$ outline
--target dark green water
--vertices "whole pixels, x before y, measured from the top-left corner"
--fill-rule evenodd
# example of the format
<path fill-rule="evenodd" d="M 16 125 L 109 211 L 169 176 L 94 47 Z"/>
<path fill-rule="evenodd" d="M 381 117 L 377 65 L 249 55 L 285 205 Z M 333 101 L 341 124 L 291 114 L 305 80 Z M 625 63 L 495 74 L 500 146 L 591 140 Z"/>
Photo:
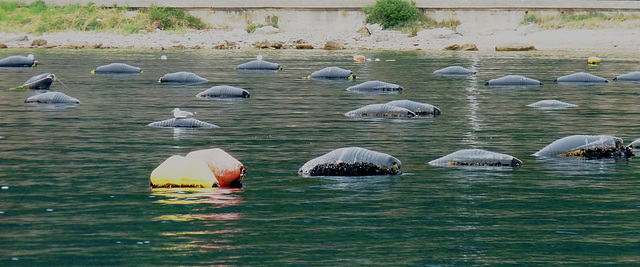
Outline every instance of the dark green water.
<path fill-rule="evenodd" d="M 0 50 L 0 56 L 34 53 L 41 64 L 35 69 L 0 69 L 0 149 L 0 265 L 291 265 L 565 265 L 640 264 L 640 164 L 637 160 L 554 160 L 534 158 L 531 154 L 558 138 L 574 134 L 609 134 L 623 138 L 627 143 L 640 136 L 640 84 L 615 82 L 597 85 L 557 85 L 554 78 L 582 70 L 610 79 L 624 73 L 640 70 L 640 54 L 595 54 L 574 52 L 478 53 L 440 52 L 361 52 L 382 62 L 353 63 L 351 52 L 297 51 L 181 51 L 11 50 Z M 244 163 L 248 169 L 244 189 L 182 190 L 149 190 L 149 173 L 169 156 L 210 147 L 221 147 Z M 393 155 L 402 161 L 403 176 L 310 178 L 299 177 L 296 170 L 308 160 L 344 146 L 359 146 Z M 430 103 L 442 109 L 442 116 L 434 119 L 349 119 L 342 114 L 367 104 L 388 102 L 399 98 Z M 517 156 L 525 165 L 518 169 L 435 168 L 426 162 L 463 148 L 481 148 Z M 70 107 L 26 104 L 22 102 L 36 91 L 7 91 L 30 77 L 52 71 L 69 89 L 56 82 L 51 88 L 82 100 L 82 104 Z M 174 107 L 197 112 L 194 117 L 217 125 L 221 128 L 179 131 L 146 127 L 147 123 L 169 118 Z M 250 90 L 251 99 L 220 101 L 197 100 L 194 95 L 220 83 Z M 370 79 L 402 84 L 406 91 L 399 95 L 350 94 L 345 88 Z M 306 80 L 300 78 L 329 65 L 354 70 L 359 81 L 337 82 Z M 211 80 L 211 85 L 159 85 L 156 80 L 165 73 L 189 70 Z M 513 73 L 544 81 L 545 86 L 521 88 L 485 87 L 485 81 Z M 232 68 L 260 54 L 286 68 L 278 73 L 237 72 Z M 114 62 L 122 62 L 143 68 L 144 74 L 136 76 L 90 75 L 92 68 Z M 476 68 L 479 74 L 471 78 L 438 77 L 432 72 L 452 64 Z M 524 106 L 542 99 L 555 99 L 578 104 L 578 109 L 540 110 Z M 602 66 L 588 67 L 585 59 L 594 55 L 603 58 Z M 170 60 L 158 60 L 165 53 Z"/>

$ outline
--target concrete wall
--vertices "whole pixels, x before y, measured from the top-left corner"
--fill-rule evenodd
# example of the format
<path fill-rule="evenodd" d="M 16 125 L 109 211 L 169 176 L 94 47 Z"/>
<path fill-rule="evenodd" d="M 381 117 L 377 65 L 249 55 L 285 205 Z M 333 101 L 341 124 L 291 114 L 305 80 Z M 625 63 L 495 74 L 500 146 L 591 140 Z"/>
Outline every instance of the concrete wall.
<path fill-rule="evenodd" d="M 71 3 L 87 4 L 91 2 L 107 6 L 111 6 L 115 4 L 119 6 L 142 7 L 147 7 L 153 4 L 161 6 L 166 6 L 182 8 L 250 9 L 274 8 L 297 9 L 360 9 L 364 6 L 372 4 L 376 0 L 104 0 L 100 1 L 90 0 L 44 0 L 50 4 L 65 5 Z M 640 2 L 634 1 L 565 0 L 414 0 L 419 8 L 430 9 L 514 9 L 609 9 L 614 10 L 627 9 L 640 10 Z M 38 0 L 21 0 L 27 3 L 33 2 Z"/>
<path fill-rule="evenodd" d="M 44 0 L 49 4 L 64 5 L 72 3 L 86 4 L 92 2 L 107 6 L 149 7 L 151 5 L 168 6 L 185 9 L 212 25 L 219 27 L 233 29 L 244 29 L 250 24 L 267 24 L 275 21 L 283 31 L 332 32 L 352 31 L 363 24 L 365 17 L 362 11 L 362 7 L 373 4 L 375 0 L 201 0 L 107 0 L 103 1 L 81 0 Z M 531 11 L 555 14 L 566 11 L 579 11 L 594 10 L 612 12 L 640 12 L 640 1 L 540 0 L 416 0 L 416 5 L 428 15 L 439 21 L 445 19 L 456 19 L 462 22 L 460 30 L 476 32 L 511 29 L 517 28 L 527 12 Z M 28 3 L 36 0 L 24 0 Z"/>
<path fill-rule="evenodd" d="M 307 10 L 277 9 L 268 8 L 270 9 L 252 9 L 214 10 L 194 9 L 190 10 L 191 14 L 199 17 L 209 24 L 225 28 L 237 28 L 244 29 L 250 24 L 267 24 L 274 21 L 282 31 L 305 31 L 312 32 L 317 29 L 327 32 L 338 32 L 346 30 L 353 31 L 357 26 L 362 26 L 365 19 L 364 13 L 360 11 L 348 10 L 325 10 L 321 11 Z"/>

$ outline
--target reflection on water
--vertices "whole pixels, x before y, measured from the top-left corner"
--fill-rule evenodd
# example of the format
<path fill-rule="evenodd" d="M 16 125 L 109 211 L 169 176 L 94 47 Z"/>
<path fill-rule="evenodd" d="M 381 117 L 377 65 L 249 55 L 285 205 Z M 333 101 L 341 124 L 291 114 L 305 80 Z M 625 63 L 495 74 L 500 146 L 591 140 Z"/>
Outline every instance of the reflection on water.
<path fill-rule="evenodd" d="M 215 207 L 221 207 L 234 206 L 242 203 L 242 199 L 241 195 L 237 195 L 242 192 L 242 189 L 218 188 L 158 188 L 152 190 L 152 196 L 161 198 L 155 201 L 155 203 L 170 205 L 181 205 L 204 204 L 208 204 Z"/>
<path fill-rule="evenodd" d="M 159 232 L 161 236 L 174 239 L 179 241 L 168 243 L 168 247 L 163 247 L 159 250 L 168 251 L 197 251 L 204 253 L 209 250 L 232 250 L 242 248 L 234 244 L 232 239 L 243 230 L 235 223 L 242 218 L 239 212 L 224 212 L 220 209 L 242 205 L 242 189 L 212 188 L 174 188 L 172 189 L 152 189 L 152 196 L 156 199 L 153 203 L 164 205 L 184 205 L 192 208 L 180 211 L 189 213 L 159 215 L 152 220 L 164 223 L 186 223 L 198 221 L 212 229 L 198 231 L 190 230 L 180 227 L 172 231 Z M 226 226 L 220 227 L 223 223 Z"/>
<path fill-rule="evenodd" d="M 601 175 L 603 174 L 614 173 L 618 170 L 620 166 L 628 164 L 628 159 L 623 158 L 615 159 L 603 159 L 599 160 L 575 158 L 545 158 L 536 159 L 548 169 L 546 171 L 556 175 L 569 176 Z"/>

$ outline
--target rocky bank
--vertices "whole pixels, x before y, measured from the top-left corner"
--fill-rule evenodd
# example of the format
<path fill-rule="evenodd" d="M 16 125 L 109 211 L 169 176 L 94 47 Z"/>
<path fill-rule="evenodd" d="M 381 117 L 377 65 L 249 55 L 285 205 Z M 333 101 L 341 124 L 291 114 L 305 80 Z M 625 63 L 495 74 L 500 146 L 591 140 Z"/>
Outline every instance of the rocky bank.
<path fill-rule="evenodd" d="M 446 47 L 473 47 L 468 50 L 494 51 L 498 47 L 529 47 L 540 50 L 602 51 L 619 50 L 637 51 L 640 46 L 640 31 L 636 28 L 629 29 L 619 28 L 584 30 L 541 30 L 532 24 L 508 30 L 477 32 L 467 32 L 463 24 L 455 31 L 446 28 L 421 30 L 415 37 L 396 31 L 382 30 L 381 26 L 366 24 L 340 34 L 317 32 L 285 32 L 270 26 L 260 28 L 251 34 L 242 29 L 189 30 L 182 32 L 171 32 L 159 30 L 155 32 L 125 35 L 103 32 L 80 32 L 76 31 L 49 33 L 38 35 L 19 33 L 0 33 L 0 43 L 12 48 L 64 48 L 77 49 L 81 48 L 120 49 L 338 49 L 361 50 L 442 50 Z"/>

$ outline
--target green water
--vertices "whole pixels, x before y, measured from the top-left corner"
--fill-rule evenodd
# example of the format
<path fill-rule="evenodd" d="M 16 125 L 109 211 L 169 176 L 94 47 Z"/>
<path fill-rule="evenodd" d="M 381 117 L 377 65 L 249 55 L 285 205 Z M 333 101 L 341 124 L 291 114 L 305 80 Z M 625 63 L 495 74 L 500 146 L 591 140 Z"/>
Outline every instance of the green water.
<path fill-rule="evenodd" d="M 530 155 L 556 139 L 573 134 L 608 134 L 623 138 L 626 143 L 640 137 L 640 84 L 615 82 L 595 85 L 558 85 L 552 80 L 580 70 L 608 78 L 640 69 L 640 54 L 564 52 L 360 52 L 381 62 L 354 63 L 350 52 L 300 51 L 236 51 L 2 50 L 0 56 L 34 53 L 41 64 L 35 69 L 0 68 L 0 165 L 0 265 L 46 266 L 59 265 L 429 265 L 566 265 L 638 264 L 640 260 L 640 165 L 637 159 L 615 160 L 538 159 Z M 149 190 L 149 173 L 171 155 L 218 146 L 244 163 L 248 170 L 243 189 L 177 190 Z M 302 178 L 296 172 L 305 162 L 339 147 L 358 146 L 390 154 L 401 160 L 404 176 Z M 518 157 L 525 165 L 517 169 L 435 168 L 426 162 L 463 148 L 481 148 Z M 344 113 L 368 104 L 384 103 L 399 98 L 434 104 L 442 110 L 442 117 L 423 119 L 350 119 Z M 82 100 L 82 105 L 71 106 L 24 104 L 24 100 L 37 91 L 6 91 L 43 72 L 53 72 L 68 88 L 56 82 L 51 88 Z M 221 126 L 213 129 L 177 130 L 145 127 L 147 123 L 169 118 L 174 107 L 196 112 L 195 118 Z M 252 94 L 250 99 L 211 101 L 195 99 L 196 94 L 220 83 L 244 88 Z M 406 90 L 400 95 L 355 94 L 344 89 L 370 79 L 400 84 Z M 301 79 L 328 65 L 354 70 L 358 81 L 321 81 Z M 206 85 L 161 85 L 156 82 L 163 74 L 188 70 L 212 81 Z M 543 81 L 541 87 L 485 87 L 485 81 L 514 73 Z M 134 76 L 90 75 L 92 68 L 118 61 L 143 68 L 144 74 Z M 233 68 L 260 55 L 285 67 L 283 72 L 235 72 Z M 471 78 L 434 76 L 433 71 L 454 64 L 476 69 L 479 73 Z M 543 99 L 555 99 L 580 105 L 577 109 L 541 110 L 524 106 Z M 587 67 L 587 56 L 603 57 L 603 65 Z M 169 60 L 158 59 L 165 53 Z"/>

